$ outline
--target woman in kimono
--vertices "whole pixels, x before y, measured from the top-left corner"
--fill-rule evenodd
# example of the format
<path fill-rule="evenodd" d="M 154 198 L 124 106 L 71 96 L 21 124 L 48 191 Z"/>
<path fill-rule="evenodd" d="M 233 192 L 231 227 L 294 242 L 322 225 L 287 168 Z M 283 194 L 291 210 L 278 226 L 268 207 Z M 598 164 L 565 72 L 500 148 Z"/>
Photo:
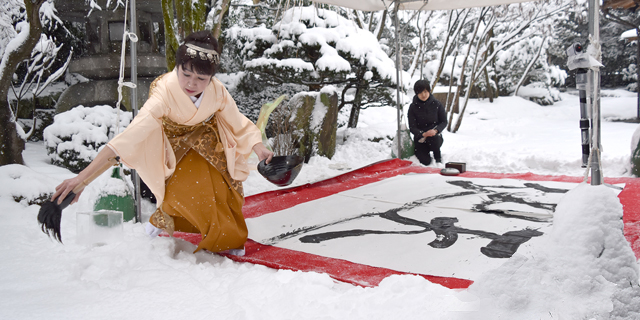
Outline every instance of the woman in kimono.
<path fill-rule="evenodd" d="M 214 77 L 219 61 L 217 40 L 207 30 L 190 34 L 176 52 L 176 68 L 155 80 L 151 85 L 149 99 L 127 128 L 108 143 L 88 166 L 75 177 L 64 181 L 57 187 L 52 199 L 64 199 L 67 194 L 112 158 L 117 156 L 121 162 L 136 171 L 155 196 L 157 209 L 150 218 L 151 231 L 148 227 L 146 232 L 158 234 L 152 229 L 159 228 L 172 235 L 174 231 L 201 233 L 202 240 L 196 250 L 206 249 L 213 252 L 237 249 L 243 249 L 248 233 L 241 209 L 244 202 L 242 182 L 248 177 L 249 169 L 246 161 L 251 152 L 255 152 L 260 160 L 270 161 L 274 154 L 262 144 L 261 133 L 257 126 L 240 113 L 234 101 L 220 81 Z M 73 202 L 77 201 L 81 193 L 79 192 Z"/>

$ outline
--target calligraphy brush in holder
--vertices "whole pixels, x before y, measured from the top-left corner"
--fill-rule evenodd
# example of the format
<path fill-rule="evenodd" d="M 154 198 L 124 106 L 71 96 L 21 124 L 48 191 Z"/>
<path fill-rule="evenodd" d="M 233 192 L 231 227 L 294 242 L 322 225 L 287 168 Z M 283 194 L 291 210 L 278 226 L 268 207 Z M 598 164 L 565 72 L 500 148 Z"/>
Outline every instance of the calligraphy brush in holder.
<path fill-rule="evenodd" d="M 38 216 L 38 221 L 43 232 L 44 233 L 62 243 L 60 228 L 62 212 L 73 200 L 79 192 L 80 192 L 89 184 L 104 172 L 110 167 L 119 164 L 119 157 L 109 158 L 107 165 L 106 164 L 76 187 L 70 192 L 67 195 L 59 205 L 58 202 L 58 198 L 53 199 L 53 201 L 48 200 L 41 205 Z"/>

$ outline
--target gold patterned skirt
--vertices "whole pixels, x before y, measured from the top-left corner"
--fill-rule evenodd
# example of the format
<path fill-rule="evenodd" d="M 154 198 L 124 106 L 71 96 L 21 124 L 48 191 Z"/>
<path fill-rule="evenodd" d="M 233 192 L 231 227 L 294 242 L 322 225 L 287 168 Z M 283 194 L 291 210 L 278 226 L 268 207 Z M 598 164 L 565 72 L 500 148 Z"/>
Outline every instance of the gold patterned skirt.
<path fill-rule="evenodd" d="M 243 248 L 248 236 L 248 230 L 242 212 L 244 197 L 228 184 L 219 171 L 193 150 L 189 150 L 177 165 L 175 172 L 168 181 L 166 187 L 165 199 L 162 205 L 162 210 L 173 218 L 176 231 L 201 234 L 202 240 L 195 251 L 206 249 L 213 252 L 217 252 L 229 249 L 239 249 Z"/>
<path fill-rule="evenodd" d="M 178 162 L 174 173 L 166 182 L 165 196 L 161 209 L 172 218 L 175 231 L 201 234 L 202 239 L 195 252 L 205 249 L 215 253 L 229 249 L 242 249 L 247 239 L 248 231 L 242 212 L 244 201 L 242 183 L 231 178 L 217 128 L 217 120 L 214 116 L 206 122 L 193 126 L 186 126 L 175 123 L 168 119 L 164 119 L 163 124 L 164 130 L 172 146 Z M 156 226 L 166 230 L 160 209 L 156 211 L 149 221 Z"/>

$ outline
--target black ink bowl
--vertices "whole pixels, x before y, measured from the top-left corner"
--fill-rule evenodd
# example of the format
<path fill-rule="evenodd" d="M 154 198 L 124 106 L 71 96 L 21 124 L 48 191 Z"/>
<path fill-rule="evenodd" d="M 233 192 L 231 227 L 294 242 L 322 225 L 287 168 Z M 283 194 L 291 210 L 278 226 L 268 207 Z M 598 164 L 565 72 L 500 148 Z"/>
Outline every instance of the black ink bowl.
<path fill-rule="evenodd" d="M 286 186 L 292 183 L 299 173 L 303 165 L 304 157 L 300 156 L 291 155 L 289 156 L 279 156 L 273 157 L 269 164 L 265 163 L 266 159 L 261 161 L 260 162 L 257 167 L 259 173 L 270 182 L 278 186 Z"/>

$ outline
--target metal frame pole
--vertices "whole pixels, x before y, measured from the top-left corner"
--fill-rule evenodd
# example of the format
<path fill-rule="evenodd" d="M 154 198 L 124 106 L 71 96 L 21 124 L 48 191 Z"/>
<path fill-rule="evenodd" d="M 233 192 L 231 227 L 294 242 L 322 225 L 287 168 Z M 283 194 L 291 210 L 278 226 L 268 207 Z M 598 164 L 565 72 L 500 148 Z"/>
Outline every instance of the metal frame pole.
<path fill-rule="evenodd" d="M 402 158 L 402 147 L 401 122 L 401 111 L 402 109 L 400 95 L 400 78 L 401 58 L 399 32 L 399 20 L 398 15 L 400 0 L 395 0 L 394 5 L 394 17 L 395 27 L 396 49 L 396 78 L 397 100 L 397 153 L 397 158 L 400 159 Z"/>
<path fill-rule="evenodd" d="M 582 152 L 582 168 L 586 168 L 588 165 L 588 161 L 591 143 L 590 132 L 590 122 L 588 108 L 587 91 L 589 87 L 588 74 L 588 69 L 584 68 L 579 68 L 576 73 L 576 84 L 579 91 L 580 107 L 580 121 Z"/>
<path fill-rule="evenodd" d="M 591 120 L 593 138 L 592 141 L 591 168 L 591 185 L 598 185 L 602 184 L 602 178 L 600 158 L 601 144 L 601 124 L 600 101 L 600 74 L 599 67 L 592 67 L 589 71 L 591 95 L 591 104 L 592 110 L 591 114 L 592 122 Z M 599 0 L 589 0 L 589 22 L 590 46 L 594 47 L 598 53 L 597 59 L 600 60 L 599 21 L 599 13 L 600 9 Z"/>
<path fill-rule="evenodd" d="M 129 90 L 131 90 L 131 107 L 134 118 L 138 113 L 137 98 L 137 42 L 130 41 L 130 51 L 131 81 L 135 86 Z M 135 196 L 136 218 L 136 222 L 142 222 L 141 207 L 140 177 L 134 169 L 132 175 L 134 180 Z M 137 34 L 136 5 L 136 0 L 131 0 L 130 32 L 136 34 Z"/>

